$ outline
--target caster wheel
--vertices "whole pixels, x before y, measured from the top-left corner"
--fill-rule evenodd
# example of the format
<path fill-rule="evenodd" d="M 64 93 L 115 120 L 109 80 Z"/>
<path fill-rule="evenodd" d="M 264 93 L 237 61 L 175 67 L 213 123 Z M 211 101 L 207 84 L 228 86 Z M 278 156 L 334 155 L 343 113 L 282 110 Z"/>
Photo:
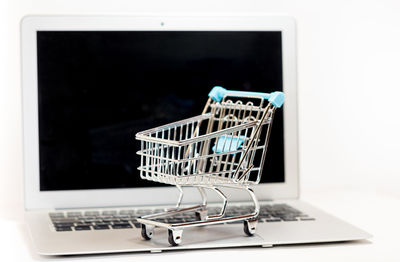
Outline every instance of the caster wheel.
<path fill-rule="evenodd" d="M 172 246 L 176 246 L 180 244 L 182 240 L 182 230 L 173 230 L 169 229 L 168 232 L 168 241 Z"/>
<path fill-rule="evenodd" d="M 154 233 L 154 227 L 147 226 L 144 224 L 142 224 L 141 227 L 141 233 L 142 237 L 146 240 L 150 240 L 152 237 Z"/>
<path fill-rule="evenodd" d="M 257 223 L 257 219 L 255 220 L 248 220 L 244 221 L 244 230 L 245 234 L 249 236 L 253 236 L 255 234 L 256 230 Z"/>

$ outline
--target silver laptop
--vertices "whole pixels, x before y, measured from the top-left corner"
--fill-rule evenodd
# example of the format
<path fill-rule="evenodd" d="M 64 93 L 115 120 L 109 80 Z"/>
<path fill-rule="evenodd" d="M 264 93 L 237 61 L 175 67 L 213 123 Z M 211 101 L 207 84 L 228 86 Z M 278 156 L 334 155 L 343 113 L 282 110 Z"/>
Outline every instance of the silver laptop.
<path fill-rule="evenodd" d="M 21 23 L 22 45 L 25 200 L 26 220 L 37 252 L 44 255 L 57 255 L 144 251 L 157 252 L 167 250 L 253 246 L 268 247 L 276 245 L 356 240 L 369 238 L 369 234 L 299 200 L 298 150 L 295 23 L 292 18 L 279 16 L 163 16 L 27 16 Z M 137 168 L 140 163 L 136 153 L 140 146 L 135 139 L 136 132 L 200 114 L 211 88 L 218 85 L 228 89 L 264 92 L 283 91 L 286 96 L 284 107 L 276 113 L 261 181 L 254 189 L 261 206 L 256 234 L 250 237 L 243 232 L 243 223 L 230 223 L 185 229 L 180 246 L 170 246 L 165 228 L 156 228 L 152 239 L 148 242 L 141 237 L 141 227 L 136 218 L 175 206 L 179 192 L 173 187 L 154 182 L 141 180 Z M 246 213 L 252 207 L 247 195 L 227 188 L 224 192 L 228 197 L 227 213 L 234 214 Z M 192 188 L 186 187 L 183 206 L 199 202 L 199 194 Z M 209 194 L 209 212 L 217 211 L 221 203 L 217 195 Z M 183 222 L 194 218 L 190 214 L 165 218 L 167 222 Z"/>

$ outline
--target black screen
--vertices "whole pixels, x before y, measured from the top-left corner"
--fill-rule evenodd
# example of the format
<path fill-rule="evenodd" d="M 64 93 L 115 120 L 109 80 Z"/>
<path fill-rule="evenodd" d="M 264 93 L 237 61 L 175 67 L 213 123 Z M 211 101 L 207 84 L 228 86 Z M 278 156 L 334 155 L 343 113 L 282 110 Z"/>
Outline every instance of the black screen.
<path fill-rule="evenodd" d="M 136 154 L 139 145 L 135 140 L 135 133 L 163 124 L 200 114 L 212 87 L 218 85 L 227 89 L 269 92 L 282 90 L 282 57 L 281 32 L 208 32 L 112 31 L 39 31 L 37 35 L 38 69 L 40 190 L 60 190 L 125 188 L 163 185 L 159 183 L 141 180 L 137 168 L 140 160 Z M 283 125 L 282 109 L 276 113 L 261 182 L 284 182 Z"/>

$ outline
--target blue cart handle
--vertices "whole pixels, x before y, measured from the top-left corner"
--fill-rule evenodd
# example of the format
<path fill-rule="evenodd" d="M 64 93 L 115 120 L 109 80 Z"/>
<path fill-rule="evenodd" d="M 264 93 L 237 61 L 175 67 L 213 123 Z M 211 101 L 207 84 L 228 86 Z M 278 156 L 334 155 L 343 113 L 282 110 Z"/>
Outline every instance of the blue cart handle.
<path fill-rule="evenodd" d="M 283 105 L 285 97 L 283 92 L 278 92 L 280 91 L 269 93 L 255 92 L 243 91 L 239 91 L 227 90 L 224 88 L 220 86 L 215 86 L 211 91 L 208 96 L 214 100 L 214 101 L 219 102 L 227 95 L 232 96 L 250 96 L 261 97 L 269 101 L 274 106 L 279 108 Z"/>

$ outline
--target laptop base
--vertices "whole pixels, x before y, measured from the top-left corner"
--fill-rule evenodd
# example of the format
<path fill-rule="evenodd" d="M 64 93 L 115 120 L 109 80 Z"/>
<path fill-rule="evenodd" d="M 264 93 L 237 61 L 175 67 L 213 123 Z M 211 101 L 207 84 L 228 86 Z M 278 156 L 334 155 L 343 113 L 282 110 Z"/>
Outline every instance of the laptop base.
<path fill-rule="evenodd" d="M 26 219 L 37 252 L 42 255 L 69 255 L 88 254 L 134 252 L 158 252 L 172 250 L 182 250 L 214 248 L 260 246 L 261 247 L 269 247 L 277 245 L 315 243 L 359 240 L 371 237 L 371 235 L 345 222 L 299 200 L 289 200 L 285 201 L 266 201 L 260 203 L 269 205 L 280 204 L 286 204 L 305 213 L 315 220 L 275 221 L 258 223 L 256 234 L 252 237 L 246 236 L 243 232 L 243 224 L 228 224 L 189 228 L 185 230 L 182 243 L 178 246 L 171 246 L 167 240 L 167 230 L 156 227 L 154 237 L 148 242 L 141 237 L 141 227 L 135 227 L 124 229 L 56 232 L 49 215 L 50 210 L 32 211 L 26 212 Z"/>

